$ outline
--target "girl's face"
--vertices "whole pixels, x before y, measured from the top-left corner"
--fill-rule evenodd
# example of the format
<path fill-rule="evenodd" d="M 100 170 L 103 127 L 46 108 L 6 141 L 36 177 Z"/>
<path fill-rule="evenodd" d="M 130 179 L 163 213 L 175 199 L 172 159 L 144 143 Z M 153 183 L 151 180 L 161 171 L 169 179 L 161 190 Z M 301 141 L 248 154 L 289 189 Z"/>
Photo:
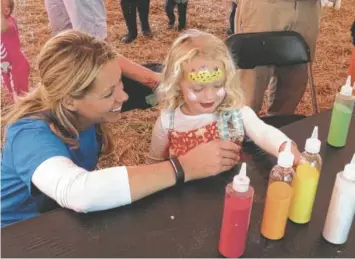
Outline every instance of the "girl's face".
<path fill-rule="evenodd" d="M 117 62 L 118 61 L 110 61 L 102 67 L 102 69 L 99 73 L 95 81 L 94 86 L 82 99 L 74 99 L 73 104 L 74 109 L 80 117 L 80 123 L 84 126 L 90 125 L 102 122 L 112 122 L 117 120 L 123 104 L 128 98 L 127 94 L 123 91 L 123 85 L 121 79 L 121 70 Z"/>
<path fill-rule="evenodd" d="M 223 100 L 226 94 L 224 86 L 226 78 L 223 62 L 201 58 L 196 58 L 183 66 L 184 76 L 180 84 L 180 85 L 184 100 L 183 110 L 189 114 L 196 115 L 206 113 L 213 113 Z"/>
<path fill-rule="evenodd" d="M 9 17 L 12 13 L 12 7 L 14 4 L 13 5 L 13 0 L 1 0 L 1 5 L 2 9 L 1 11 L 5 18 Z"/>

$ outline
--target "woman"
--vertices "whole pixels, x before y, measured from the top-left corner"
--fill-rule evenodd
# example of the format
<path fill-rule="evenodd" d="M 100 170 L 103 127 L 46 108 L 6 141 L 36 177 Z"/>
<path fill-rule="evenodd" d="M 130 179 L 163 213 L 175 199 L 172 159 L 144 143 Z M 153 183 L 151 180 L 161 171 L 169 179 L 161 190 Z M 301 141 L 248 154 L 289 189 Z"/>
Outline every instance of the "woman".
<path fill-rule="evenodd" d="M 121 79 L 121 70 L 117 64 L 119 57 L 107 43 L 77 31 L 67 31 L 59 34 L 47 42 L 39 55 L 38 66 L 40 85 L 26 96 L 20 99 L 3 119 L 7 125 L 4 145 L 2 153 L 1 188 L 2 226 L 35 216 L 47 209 L 48 201 L 55 200 L 60 206 L 80 212 L 88 212 L 108 209 L 124 205 L 171 186 L 193 180 L 210 176 L 229 169 L 239 161 L 239 147 L 234 143 L 217 141 L 202 145 L 190 151 L 186 155 L 157 164 L 128 167 L 124 166 L 95 170 L 100 153 L 108 153 L 112 151 L 112 139 L 103 122 L 116 122 L 122 105 L 129 98 L 123 90 Z"/>

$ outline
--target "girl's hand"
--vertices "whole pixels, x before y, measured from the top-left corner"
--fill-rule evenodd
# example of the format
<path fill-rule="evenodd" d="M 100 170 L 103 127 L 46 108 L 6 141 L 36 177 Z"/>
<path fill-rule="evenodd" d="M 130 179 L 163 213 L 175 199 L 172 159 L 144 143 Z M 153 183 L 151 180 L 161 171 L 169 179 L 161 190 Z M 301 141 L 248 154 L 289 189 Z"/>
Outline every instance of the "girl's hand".
<path fill-rule="evenodd" d="M 292 152 L 295 158 L 294 161 L 294 166 L 297 166 L 300 162 L 301 157 L 301 153 L 298 149 L 296 144 L 293 141 L 291 147 L 291 152 Z M 283 151 L 285 149 L 286 145 L 287 142 L 283 142 L 285 143 L 282 143 L 281 148 L 280 146 L 279 152 Z"/>
<path fill-rule="evenodd" d="M 216 140 L 211 142 L 202 144 L 194 148 L 184 155 L 178 158 L 185 172 L 185 181 L 195 180 L 219 174 L 220 173 L 229 170 L 238 163 L 240 159 L 239 155 L 240 151 L 240 147 L 236 144 L 229 141 Z"/>

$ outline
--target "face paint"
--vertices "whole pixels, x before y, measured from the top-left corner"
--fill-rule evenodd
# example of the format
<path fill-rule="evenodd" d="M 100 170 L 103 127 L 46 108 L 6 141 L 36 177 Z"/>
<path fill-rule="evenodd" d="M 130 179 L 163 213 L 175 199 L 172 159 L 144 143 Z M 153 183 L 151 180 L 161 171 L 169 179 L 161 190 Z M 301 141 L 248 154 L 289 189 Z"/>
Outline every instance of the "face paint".
<path fill-rule="evenodd" d="M 224 97 L 226 93 L 225 88 L 224 89 L 223 87 L 219 89 L 216 94 L 218 97 Z"/>
<path fill-rule="evenodd" d="M 211 83 L 221 79 L 222 77 L 223 79 L 224 74 L 223 70 L 217 67 L 214 68 L 213 71 L 207 70 L 209 69 L 205 66 L 202 66 L 198 72 L 197 72 L 194 70 L 188 74 L 189 79 L 195 82 L 202 83 Z"/>
<path fill-rule="evenodd" d="M 193 92 L 189 91 L 188 93 L 188 97 L 190 101 L 196 101 L 197 99 L 197 97 Z"/>

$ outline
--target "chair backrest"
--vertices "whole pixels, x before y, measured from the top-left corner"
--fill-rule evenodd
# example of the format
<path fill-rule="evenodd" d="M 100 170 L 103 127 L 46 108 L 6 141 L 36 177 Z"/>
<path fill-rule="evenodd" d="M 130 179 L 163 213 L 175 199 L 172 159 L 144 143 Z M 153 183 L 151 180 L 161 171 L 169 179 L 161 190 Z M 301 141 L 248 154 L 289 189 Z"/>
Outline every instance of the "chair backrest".
<path fill-rule="evenodd" d="M 129 78 L 125 76 L 122 76 L 122 80 L 124 87 L 124 91 L 128 94 L 129 98 L 123 105 L 122 108 L 122 112 L 131 111 L 129 110 L 138 109 L 147 109 L 152 107 L 151 105 L 146 102 L 146 97 L 153 94 L 153 90 L 150 88 L 135 80 Z M 159 63 L 148 63 L 146 64 L 142 64 L 143 66 L 148 68 L 156 72 L 161 72 L 163 68 L 163 64 Z"/>
<path fill-rule="evenodd" d="M 251 69 L 257 66 L 264 66 L 268 65 L 283 66 L 301 64 L 310 62 L 311 58 L 309 46 L 304 39 L 299 33 L 292 31 L 274 31 L 272 32 L 246 33 L 234 34 L 226 39 L 226 44 L 233 56 L 233 58 L 237 67 L 243 69 Z"/>

